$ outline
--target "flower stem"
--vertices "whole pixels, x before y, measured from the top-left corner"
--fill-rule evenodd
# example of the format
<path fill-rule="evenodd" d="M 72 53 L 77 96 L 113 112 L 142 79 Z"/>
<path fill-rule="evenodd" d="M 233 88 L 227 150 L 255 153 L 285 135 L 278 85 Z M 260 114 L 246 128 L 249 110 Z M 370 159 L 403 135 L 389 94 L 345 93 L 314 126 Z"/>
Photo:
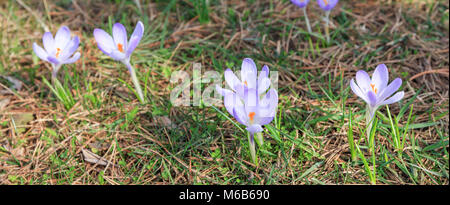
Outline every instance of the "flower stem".
<path fill-rule="evenodd" d="M 330 41 L 329 28 L 329 17 L 330 11 L 326 11 L 325 14 L 326 15 L 325 20 L 325 30 L 327 43 L 328 45 Z"/>
<path fill-rule="evenodd" d="M 312 33 L 312 32 L 308 16 L 307 15 L 306 7 L 307 6 L 303 7 L 303 10 L 307 26 L 308 32 L 311 33 Z"/>
<path fill-rule="evenodd" d="M 249 143 L 249 147 L 252 160 L 255 165 L 258 166 L 258 162 L 256 154 L 255 145 L 254 135 L 249 132 L 248 137 Z"/>
<path fill-rule="evenodd" d="M 372 157 L 372 163 L 371 184 L 374 185 L 376 184 L 376 165 L 375 146 L 375 135 L 377 123 L 378 123 L 375 117 L 375 114 L 377 107 L 372 107 L 368 105 L 367 114 L 366 113 L 367 129 L 367 133 L 369 152 L 371 153 Z"/>
<path fill-rule="evenodd" d="M 369 139 L 372 128 L 374 118 L 376 109 L 371 107 L 368 105 L 367 104 L 366 115 L 366 139 L 368 143 L 369 141 Z"/>
<path fill-rule="evenodd" d="M 142 90 L 140 86 L 139 82 L 134 69 L 131 65 L 128 59 L 127 61 L 123 61 L 123 62 L 127 67 L 131 75 L 132 81 L 135 87 L 135 89 L 138 95 L 138 97 L 141 103 L 145 103 L 145 99 L 143 95 Z"/>
<path fill-rule="evenodd" d="M 52 64 L 53 69 L 52 70 L 52 83 L 54 86 L 57 79 L 57 74 L 61 65 L 58 65 Z"/>
<path fill-rule="evenodd" d="M 371 152 L 372 156 L 372 175 L 371 182 L 374 186 L 376 183 L 376 164 L 375 147 L 375 139 L 374 141 L 375 135 L 376 129 L 375 129 L 378 122 L 376 118 L 374 117 L 373 116 L 372 124 L 374 127 L 374 128 L 371 132 L 370 140 L 369 145 L 369 152 Z"/>

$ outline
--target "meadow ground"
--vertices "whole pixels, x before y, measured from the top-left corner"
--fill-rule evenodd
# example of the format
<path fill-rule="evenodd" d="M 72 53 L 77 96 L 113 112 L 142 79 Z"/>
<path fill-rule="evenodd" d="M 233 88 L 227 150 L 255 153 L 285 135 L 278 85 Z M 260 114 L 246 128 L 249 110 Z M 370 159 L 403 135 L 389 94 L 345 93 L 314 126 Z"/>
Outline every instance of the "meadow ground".
<path fill-rule="evenodd" d="M 328 45 L 323 36 L 323 13 L 313 0 L 307 8 L 314 35 L 307 34 L 302 11 L 287 0 L 224 0 L 118 1 L 72 0 L 50 1 L 1 0 L 0 8 L 0 184 L 370 184 L 370 176 L 375 164 L 377 184 L 448 184 L 449 180 L 449 31 L 449 1 L 430 1 L 408 0 L 403 1 L 343 0 L 332 10 L 330 27 L 331 41 Z M 201 106 L 177 107 L 170 103 L 170 93 L 178 84 L 169 82 L 173 71 L 186 71 L 192 76 L 192 63 L 201 63 L 203 71 L 214 70 L 222 73 L 228 67 L 236 71 L 245 57 L 254 59 L 259 68 L 266 63 L 272 71 L 278 71 L 279 106 L 276 119 L 265 127 L 263 146 L 258 149 L 259 166 L 251 162 L 246 135 L 222 106 L 213 107 Z M 365 103 L 350 91 L 349 82 L 361 68 L 371 73 L 381 63 L 387 64 L 391 80 L 397 77 L 404 79 L 400 90 L 406 91 L 404 99 L 389 106 L 390 118 L 385 106 L 378 111 L 374 155 L 367 148 L 365 137 Z M 50 65 L 33 54 L 32 42 L 42 45 L 41 37 L 46 28 L 54 34 L 61 25 L 67 25 L 80 39 L 81 59 L 74 64 L 63 66 L 58 77 L 72 98 L 60 101 L 43 80 L 51 77 Z M 95 27 L 109 31 L 113 23 L 120 22 L 131 32 L 139 19 L 145 24 L 145 35 L 131 58 L 149 103 L 141 104 L 129 88 L 133 87 L 127 69 L 101 52 L 97 47 L 92 32 Z M 351 159 L 348 140 L 351 134 L 361 151 L 355 160 Z M 404 147 L 400 151 L 394 147 L 394 135 L 404 139 Z M 202 89 L 211 85 L 203 82 Z"/>

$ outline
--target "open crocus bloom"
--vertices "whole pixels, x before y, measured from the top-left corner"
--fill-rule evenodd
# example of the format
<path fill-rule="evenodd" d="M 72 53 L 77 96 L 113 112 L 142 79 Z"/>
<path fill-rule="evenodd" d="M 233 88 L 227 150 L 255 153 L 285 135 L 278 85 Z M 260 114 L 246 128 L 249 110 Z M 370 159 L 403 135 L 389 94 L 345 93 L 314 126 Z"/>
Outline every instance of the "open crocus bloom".
<path fill-rule="evenodd" d="M 80 53 L 78 52 L 71 56 L 75 52 L 79 45 L 79 40 L 78 35 L 71 39 L 71 32 L 67 26 L 62 26 L 57 32 L 54 38 L 51 32 L 45 32 L 42 39 L 45 50 L 34 42 L 33 49 L 37 56 L 41 59 L 48 62 L 52 63 L 53 67 L 53 74 L 55 77 L 59 67 L 63 64 L 68 64 L 73 63 L 80 58 Z"/>
<path fill-rule="evenodd" d="M 309 2 L 309 0 L 291 0 L 291 2 L 300 8 L 306 7 Z"/>
<path fill-rule="evenodd" d="M 369 106 L 370 118 L 372 118 L 376 110 L 379 106 L 384 105 L 391 104 L 397 102 L 402 99 L 404 95 L 403 91 L 397 93 L 391 97 L 389 97 L 401 87 L 402 81 L 400 78 L 396 78 L 393 82 L 388 85 L 388 79 L 389 79 L 387 67 L 383 64 L 381 64 L 376 67 L 371 79 L 365 71 L 361 70 L 356 73 L 356 84 L 353 78 L 351 81 L 350 85 L 353 92 L 364 100 Z"/>
<path fill-rule="evenodd" d="M 317 2 L 320 8 L 321 8 L 325 11 L 329 11 L 335 7 L 339 0 L 317 0 Z"/>
<path fill-rule="evenodd" d="M 264 65 L 258 77 L 256 65 L 253 60 L 249 58 L 243 60 L 241 68 L 241 79 L 240 81 L 230 69 L 225 70 L 225 79 L 227 83 L 233 90 L 224 89 L 217 85 L 216 88 L 219 93 L 224 97 L 224 103 L 228 112 L 235 117 L 238 122 L 246 126 L 253 139 L 253 135 L 257 132 L 262 132 L 262 126 L 271 122 L 275 115 L 278 102 L 278 96 L 275 89 L 266 90 L 270 87 L 269 68 Z"/>
<path fill-rule="evenodd" d="M 144 31 L 144 27 L 143 22 L 139 21 L 128 42 L 127 39 L 127 33 L 126 29 L 123 25 L 119 23 L 114 23 L 112 31 L 112 36 L 105 32 L 104 30 L 96 28 L 93 33 L 99 48 L 102 52 L 116 60 L 124 62 L 128 62 L 132 53 L 139 43 L 143 35 Z"/>
<path fill-rule="evenodd" d="M 115 60 L 122 62 L 127 67 L 129 71 L 137 93 L 140 100 L 142 103 L 146 102 L 135 71 L 130 63 L 130 57 L 132 53 L 139 43 L 143 35 L 144 31 L 144 27 L 143 22 L 139 21 L 136 26 L 128 42 L 127 39 L 127 33 L 126 29 L 123 25 L 119 23 L 114 23 L 112 31 L 112 36 L 105 32 L 104 30 L 96 28 L 93 33 L 98 45 L 99 49 L 104 53 L 111 57 Z"/>

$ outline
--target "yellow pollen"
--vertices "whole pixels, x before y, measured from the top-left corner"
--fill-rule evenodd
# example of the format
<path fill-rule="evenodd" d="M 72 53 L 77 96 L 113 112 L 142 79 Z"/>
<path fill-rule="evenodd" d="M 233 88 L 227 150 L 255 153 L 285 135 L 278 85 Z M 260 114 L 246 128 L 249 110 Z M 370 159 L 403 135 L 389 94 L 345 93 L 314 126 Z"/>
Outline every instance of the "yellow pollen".
<path fill-rule="evenodd" d="M 117 49 L 121 52 L 124 52 L 123 47 L 124 46 L 120 43 L 118 43 L 117 47 L 119 48 Z"/>
<path fill-rule="evenodd" d="M 327 0 L 323 0 L 323 1 L 325 4 L 325 6 L 328 5 L 328 1 Z"/>
<path fill-rule="evenodd" d="M 248 85 L 247 81 L 244 81 L 244 83 L 247 87 Z"/>
<path fill-rule="evenodd" d="M 374 93 L 377 94 L 377 87 L 376 89 L 374 84 L 370 84 L 370 86 L 371 86 Z"/>
<path fill-rule="evenodd" d="M 249 116 L 251 122 L 254 120 L 255 112 L 250 112 L 248 116 Z"/>
<path fill-rule="evenodd" d="M 60 48 L 56 48 L 57 51 L 55 55 L 56 57 L 57 58 L 58 58 L 61 52 L 61 49 Z"/>

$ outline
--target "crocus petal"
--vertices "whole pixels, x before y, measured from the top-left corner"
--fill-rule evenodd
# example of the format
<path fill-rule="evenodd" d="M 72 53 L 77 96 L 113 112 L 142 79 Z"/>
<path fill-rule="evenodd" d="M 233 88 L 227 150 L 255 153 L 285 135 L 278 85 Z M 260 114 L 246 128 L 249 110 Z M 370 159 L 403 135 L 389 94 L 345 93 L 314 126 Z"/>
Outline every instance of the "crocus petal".
<path fill-rule="evenodd" d="M 121 52 L 117 50 L 112 50 L 112 53 L 111 51 L 110 55 L 114 60 L 121 61 L 126 59 L 127 58 L 126 54 Z"/>
<path fill-rule="evenodd" d="M 232 93 L 226 93 L 226 95 L 224 97 L 224 105 L 226 109 L 229 113 L 233 115 L 233 111 L 234 107 L 242 104 L 241 100 L 237 97 L 235 93 L 231 92 Z"/>
<path fill-rule="evenodd" d="M 130 56 L 131 54 L 137 46 L 138 45 L 140 41 L 143 36 L 144 30 L 144 26 L 142 22 L 140 20 L 137 24 L 135 29 L 132 34 L 130 38 L 129 44 L 127 50 L 127 56 Z"/>
<path fill-rule="evenodd" d="M 259 81 L 264 78 L 268 78 L 269 76 L 269 69 L 267 65 L 264 65 L 262 68 L 258 77 L 258 81 Z"/>
<path fill-rule="evenodd" d="M 350 86 L 352 90 L 355 94 L 361 98 L 366 102 L 369 103 L 368 99 L 361 89 L 360 88 L 354 81 L 354 79 L 351 79 L 350 84 Z"/>
<path fill-rule="evenodd" d="M 233 88 L 239 98 L 240 97 L 242 99 L 244 99 L 247 92 L 248 92 L 248 88 L 243 84 L 236 84 L 234 88 Z"/>
<path fill-rule="evenodd" d="M 225 79 L 226 82 L 231 89 L 234 89 L 235 85 L 240 84 L 241 82 L 236 76 L 231 69 L 228 68 L 224 73 Z"/>
<path fill-rule="evenodd" d="M 62 26 L 57 32 L 54 39 L 55 43 L 55 47 L 60 48 L 64 48 L 69 42 L 71 37 L 70 30 L 67 26 Z"/>
<path fill-rule="evenodd" d="M 245 58 L 242 63 L 241 70 L 241 78 L 242 82 L 250 88 L 256 88 L 257 78 L 257 69 L 256 65 L 253 60 L 249 58 Z"/>
<path fill-rule="evenodd" d="M 291 0 L 292 3 L 301 8 L 306 7 L 309 1 L 310 0 Z"/>
<path fill-rule="evenodd" d="M 47 62 L 48 61 L 56 65 L 59 65 L 61 62 L 56 58 L 52 56 L 48 56 L 47 58 Z"/>
<path fill-rule="evenodd" d="M 274 117 L 276 113 L 276 109 L 278 104 L 278 95 L 275 89 L 270 89 L 260 102 L 259 106 L 259 115 L 260 119 L 259 124 L 264 125 L 270 123 Z"/>
<path fill-rule="evenodd" d="M 222 88 L 218 85 L 216 85 L 216 90 L 220 95 L 224 96 L 229 93 L 234 93 L 230 90 Z"/>
<path fill-rule="evenodd" d="M 48 55 L 46 51 L 35 43 L 33 43 L 33 49 L 36 55 L 41 59 L 45 61 L 48 61 L 47 56 L 48 58 Z"/>
<path fill-rule="evenodd" d="M 80 58 L 81 54 L 78 52 L 76 53 L 70 58 L 64 61 L 63 64 L 71 64 L 75 62 Z"/>
<path fill-rule="evenodd" d="M 114 44 L 121 52 L 125 52 L 127 48 L 127 33 L 126 29 L 123 25 L 119 23 L 115 23 L 113 26 L 112 33 L 115 44 Z M 119 47 L 119 43 L 122 47 L 120 49 Z"/>
<path fill-rule="evenodd" d="M 258 107 L 259 98 L 256 89 L 251 88 L 253 89 L 247 89 L 244 97 L 244 101 L 245 115 L 248 120 L 249 123 L 248 124 L 258 123 L 259 121 L 259 105 Z"/>
<path fill-rule="evenodd" d="M 379 105 L 384 105 L 391 104 L 397 102 L 403 98 L 404 96 L 404 91 L 401 91 L 395 94 L 395 95 L 384 101 Z"/>
<path fill-rule="evenodd" d="M 269 105 L 274 105 L 275 107 L 278 103 L 278 95 L 275 89 L 271 88 L 273 89 L 270 89 L 260 101 L 260 103 L 259 101 L 260 106 L 265 107 Z"/>
<path fill-rule="evenodd" d="M 368 103 L 371 107 L 375 107 L 377 104 L 377 98 L 375 93 L 371 91 L 370 90 L 367 94 L 368 98 Z"/>
<path fill-rule="evenodd" d="M 399 89 L 402 84 L 402 80 L 399 78 L 397 78 L 393 80 L 387 87 L 380 91 L 378 98 L 379 103 L 380 102 L 384 102 L 383 101 L 390 96 Z"/>
<path fill-rule="evenodd" d="M 109 55 L 111 54 L 113 50 L 116 50 L 116 46 L 114 45 L 114 41 L 112 37 L 107 33 L 104 30 L 96 28 L 93 33 L 94 36 L 98 46 L 101 51 L 106 54 Z"/>
<path fill-rule="evenodd" d="M 365 71 L 361 70 L 359 70 L 356 74 L 356 81 L 357 85 L 361 88 L 363 92 L 365 92 L 369 90 L 371 90 L 370 84 L 371 80 L 370 76 Z"/>
<path fill-rule="evenodd" d="M 52 53 L 56 52 L 55 43 L 51 32 L 47 32 L 43 35 L 42 39 L 44 47 L 47 53 Z"/>
<path fill-rule="evenodd" d="M 372 80 L 372 82 L 379 91 L 383 90 L 387 85 L 389 76 L 388 77 L 388 72 L 387 68 L 385 64 L 381 64 L 377 66 L 372 76 L 371 82 Z"/>
<path fill-rule="evenodd" d="M 59 59 L 61 59 L 61 61 L 64 61 L 68 59 L 77 49 L 79 45 L 79 40 L 78 36 L 75 36 L 66 46 L 66 47 L 62 49 L 60 56 L 59 54 Z"/>
<path fill-rule="evenodd" d="M 246 113 L 252 112 L 256 112 L 257 106 L 258 108 L 259 100 L 259 96 L 256 90 L 257 89 L 251 88 L 253 89 L 247 89 L 245 93 L 245 95 L 243 99 L 244 100 L 245 110 L 248 112 Z"/>
<path fill-rule="evenodd" d="M 268 124 L 273 121 L 273 120 L 275 116 L 275 112 L 274 115 L 269 117 L 260 117 L 259 122 L 260 125 L 264 125 Z"/>
<path fill-rule="evenodd" d="M 264 78 L 259 81 L 258 82 L 258 94 L 262 94 L 270 87 L 271 83 L 270 79 L 268 78 Z"/>
<path fill-rule="evenodd" d="M 249 131 L 251 135 L 253 135 L 258 132 L 262 132 L 263 131 L 263 127 L 262 129 L 261 125 L 257 124 L 253 124 L 249 126 L 245 129 L 248 131 Z"/>
<path fill-rule="evenodd" d="M 252 73 L 256 74 L 257 72 L 257 68 L 255 62 L 250 58 L 245 58 L 242 63 L 241 68 L 241 72 L 248 73 L 246 72 L 251 73 Z"/>
<path fill-rule="evenodd" d="M 235 119 L 241 124 L 246 125 L 248 125 L 248 119 L 245 113 L 244 107 L 242 106 L 235 106 L 233 110 L 233 112 L 232 114 Z"/>

